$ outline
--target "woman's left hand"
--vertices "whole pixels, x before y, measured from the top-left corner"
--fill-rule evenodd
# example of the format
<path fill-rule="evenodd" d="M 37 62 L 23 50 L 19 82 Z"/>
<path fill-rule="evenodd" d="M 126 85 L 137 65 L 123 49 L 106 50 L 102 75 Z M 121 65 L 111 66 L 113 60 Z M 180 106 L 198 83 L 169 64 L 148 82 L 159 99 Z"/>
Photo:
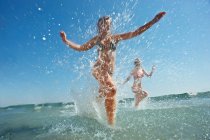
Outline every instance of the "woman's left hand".
<path fill-rule="evenodd" d="M 161 12 L 157 14 L 154 19 L 155 21 L 156 22 L 160 20 L 166 13 L 167 12 Z"/>

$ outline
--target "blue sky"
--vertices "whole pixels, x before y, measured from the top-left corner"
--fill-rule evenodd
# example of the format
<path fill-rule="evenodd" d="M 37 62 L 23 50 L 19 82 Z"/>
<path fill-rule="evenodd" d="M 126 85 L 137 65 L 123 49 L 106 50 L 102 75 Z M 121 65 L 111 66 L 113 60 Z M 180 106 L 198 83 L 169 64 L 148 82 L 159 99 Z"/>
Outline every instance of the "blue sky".
<path fill-rule="evenodd" d="M 133 30 L 149 21 L 160 11 L 166 11 L 167 15 L 157 24 L 140 36 L 125 42 L 119 42 L 117 50 L 117 60 L 114 78 L 118 87 L 118 98 L 133 96 L 130 89 L 132 81 L 122 87 L 119 83 L 126 78 L 133 66 L 133 60 L 137 57 L 142 59 L 144 68 L 149 71 L 154 63 L 158 67 L 152 78 L 144 78 L 143 83 L 144 89 L 149 91 L 149 96 L 156 96 L 168 94 L 176 94 L 186 92 L 194 92 L 210 90 L 210 65 L 209 61 L 210 47 L 210 4 L 209 0 L 190 0 L 182 1 L 174 0 L 173 2 L 165 0 L 157 0 L 153 1 L 143 0 L 119 0 L 113 1 L 109 0 L 105 1 L 93 0 L 79 1 L 57 0 L 53 1 L 47 0 L 19 0 L 21 1 L 10 0 L 0 1 L 0 106 L 5 106 L 13 104 L 41 103 L 46 102 L 57 102 L 62 101 L 66 102 L 74 100 L 74 94 L 79 94 L 82 96 L 86 94 L 87 88 L 92 89 L 96 89 L 97 83 L 91 76 L 91 65 L 95 61 L 96 53 L 96 48 L 85 52 L 77 52 L 65 46 L 62 42 L 59 36 L 59 31 L 64 30 L 67 34 L 68 38 L 78 43 L 82 44 L 96 34 L 96 24 L 97 20 L 100 16 L 107 15 L 111 16 L 113 21 L 113 33 L 120 33 Z"/>

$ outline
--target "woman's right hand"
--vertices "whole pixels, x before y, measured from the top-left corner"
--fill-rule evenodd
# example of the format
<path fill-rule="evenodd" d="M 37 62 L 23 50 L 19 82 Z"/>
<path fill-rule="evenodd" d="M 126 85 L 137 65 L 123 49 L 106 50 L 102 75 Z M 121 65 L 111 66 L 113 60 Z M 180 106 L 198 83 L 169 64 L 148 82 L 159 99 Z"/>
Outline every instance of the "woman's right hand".
<path fill-rule="evenodd" d="M 63 30 L 62 32 L 61 30 L 60 35 L 64 43 L 65 42 L 66 44 L 67 41 L 66 34 Z"/>

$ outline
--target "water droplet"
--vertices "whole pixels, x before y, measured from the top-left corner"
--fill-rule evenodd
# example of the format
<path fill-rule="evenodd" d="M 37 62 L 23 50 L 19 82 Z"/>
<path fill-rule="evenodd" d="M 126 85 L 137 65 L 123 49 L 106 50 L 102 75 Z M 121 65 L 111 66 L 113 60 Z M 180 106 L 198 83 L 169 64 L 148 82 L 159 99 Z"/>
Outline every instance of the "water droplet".
<path fill-rule="evenodd" d="M 43 40 L 45 41 L 46 39 L 47 38 L 43 36 L 42 39 Z"/>

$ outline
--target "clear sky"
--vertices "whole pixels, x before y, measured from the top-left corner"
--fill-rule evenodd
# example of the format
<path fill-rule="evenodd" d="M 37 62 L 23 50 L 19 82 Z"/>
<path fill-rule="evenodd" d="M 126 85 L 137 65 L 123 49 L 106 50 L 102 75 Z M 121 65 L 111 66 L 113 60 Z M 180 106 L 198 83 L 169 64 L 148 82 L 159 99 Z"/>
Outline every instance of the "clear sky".
<path fill-rule="evenodd" d="M 74 100 L 74 94 L 85 95 L 89 95 L 91 90 L 96 89 L 97 83 L 91 76 L 91 67 L 97 56 L 96 47 L 86 52 L 77 52 L 69 48 L 63 44 L 59 36 L 59 31 L 64 30 L 67 34 L 68 38 L 80 44 L 90 39 L 96 34 L 96 23 L 99 17 L 105 15 L 111 16 L 113 23 L 112 33 L 120 33 L 133 30 L 149 21 L 160 11 L 166 11 L 167 15 L 157 24 L 140 36 L 125 42 L 120 42 L 117 47 L 117 58 L 116 68 L 114 76 L 118 89 L 118 98 L 125 97 L 134 97 L 130 89 L 132 81 L 122 87 L 119 83 L 126 78 L 133 66 L 133 60 L 137 57 L 142 59 L 144 68 L 149 72 L 153 63 L 158 67 L 152 78 L 144 78 L 143 82 L 143 86 L 145 90 L 149 91 L 149 96 L 158 96 L 168 94 L 177 94 L 185 92 L 194 92 L 210 90 L 210 22 L 210 0 L 187 0 L 183 1 L 177 0 L 103 0 L 79 0 L 75 1 L 63 0 L 0 0 L 0 106 L 19 104 L 54 102 L 68 102 Z"/>

